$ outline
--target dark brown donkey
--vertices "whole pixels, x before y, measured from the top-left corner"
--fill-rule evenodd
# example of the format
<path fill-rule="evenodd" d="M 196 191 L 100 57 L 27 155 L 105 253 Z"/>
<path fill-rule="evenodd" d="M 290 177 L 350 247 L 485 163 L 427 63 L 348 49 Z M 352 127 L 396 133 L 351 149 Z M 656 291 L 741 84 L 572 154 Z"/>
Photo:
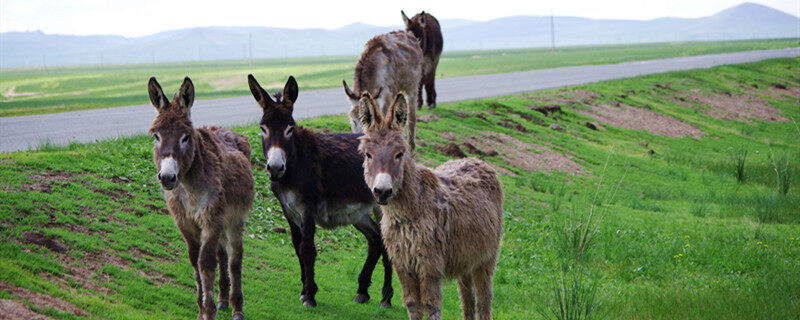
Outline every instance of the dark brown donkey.
<path fill-rule="evenodd" d="M 242 234 L 245 221 L 252 206 L 254 195 L 254 181 L 250 167 L 250 148 L 246 137 L 221 127 L 205 127 L 194 130 L 190 117 L 190 111 L 194 98 L 194 88 L 190 79 L 186 77 L 179 91 L 170 102 L 164 94 L 160 85 L 153 76 L 148 86 L 150 100 L 159 113 L 148 131 L 154 138 L 154 159 L 169 211 L 187 244 L 190 262 L 194 268 L 198 292 L 197 302 L 200 309 L 198 319 L 214 319 L 217 311 L 227 309 L 229 302 L 233 305 L 233 319 L 244 319 L 241 280 L 242 256 Z M 219 306 L 214 305 L 214 282 L 217 263 L 220 269 Z"/>
<path fill-rule="evenodd" d="M 412 32 L 418 40 L 424 56 L 422 71 L 422 77 L 417 94 L 418 108 L 422 107 L 422 88 L 424 84 L 426 94 L 426 101 L 430 110 L 436 106 L 435 75 L 440 56 L 443 49 L 443 38 L 438 20 L 430 14 L 423 11 L 409 19 L 401 9 L 401 13 L 407 30 Z"/>
<path fill-rule="evenodd" d="M 362 157 L 357 150 L 361 133 L 320 134 L 297 126 L 292 116 L 293 106 L 298 96 L 297 82 L 290 76 L 282 94 L 276 94 L 273 99 L 258 83 L 253 76 L 249 74 L 248 79 L 252 94 L 264 111 L 260 122 L 263 152 L 267 160 L 267 169 L 272 180 L 271 190 L 279 201 L 290 227 L 293 244 L 300 263 L 302 288 L 300 299 L 306 307 L 316 307 L 315 295 L 318 289 L 314 279 L 314 266 L 316 255 L 314 240 L 316 224 L 326 229 L 351 224 L 364 235 L 368 242 L 368 255 L 358 278 L 359 285 L 354 302 L 365 303 L 370 299 L 368 292 L 373 271 L 379 258 L 383 255 L 384 274 L 381 307 L 390 307 L 393 294 L 391 281 L 392 269 L 381 239 L 379 226 L 371 219 L 371 214 L 377 210 L 373 196 L 363 179 Z"/>

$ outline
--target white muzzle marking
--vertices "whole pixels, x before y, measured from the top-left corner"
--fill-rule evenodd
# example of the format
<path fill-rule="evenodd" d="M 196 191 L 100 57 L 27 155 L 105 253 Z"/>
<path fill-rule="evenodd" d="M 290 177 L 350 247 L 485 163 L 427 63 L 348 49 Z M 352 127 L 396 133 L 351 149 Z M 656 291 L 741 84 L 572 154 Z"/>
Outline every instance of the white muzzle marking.
<path fill-rule="evenodd" d="M 374 189 L 383 190 L 391 189 L 392 187 L 392 179 L 390 175 L 387 173 L 383 172 L 378 174 L 375 178 L 373 187 Z"/>
<path fill-rule="evenodd" d="M 163 158 L 160 162 L 160 168 L 159 172 L 158 172 L 160 176 L 178 176 L 179 171 L 179 167 L 177 162 L 174 158 L 170 156 L 171 157 Z"/>
<path fill-rule="evenodd" d="M 271 147 L 267 153 L 267 164 L 268 168 L 271 167 L 280 167 L 285 165 L 286 161 L 286 156 L 285 152 L 282 148 L 276 147 Z"/>

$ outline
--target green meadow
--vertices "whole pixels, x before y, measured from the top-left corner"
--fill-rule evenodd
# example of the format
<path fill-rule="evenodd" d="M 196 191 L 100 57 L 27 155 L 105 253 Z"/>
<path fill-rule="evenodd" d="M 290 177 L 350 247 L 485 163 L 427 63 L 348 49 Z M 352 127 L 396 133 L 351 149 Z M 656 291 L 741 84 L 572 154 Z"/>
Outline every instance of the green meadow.
<path fill-rule="evenodd" d="M 800 59 L 794 58 L 654 75 L 547 91 L 446 104 L 419 113 L 417 161 L 433 167 L 452 158 L 455 148 L 495 165 L 505 192 L 504 234 L 494 281 L 494 319 L 796 319 L 800 311 L 800 141 L 798 92 L 800 85 Z M 20 300 L 34 312 L 58 319 L 187 319 L 197 315 L 193 274 L 182 238 L 167 214 L 152 160 L 152 137 L 135 137 L 0 155 L 0 299 Z M 287 226 L 269 186 L 257 126 L 235 128 L 249 137 L 253 147 L 252 163 L 256 181 L 256 202 L 246 228 L 244 271 L 245 312 L 249 319 L 406 319 L 397 279 L 392 309 L 379 309 L 381 267 L 374 272 L 371 301 L 364 306 L 352 302 L 357 286 L 357 276 L 366 254 L 366 242 L 353 227 L 318 231 L 318 308 L 306 309 L 298 300 L 301 278 L 289 235 L 272 229 Z M 350 131 L 345 116 L 329 116 L 301 121 L 305 127 L 331 132 Z M 443 318 L 456 319 L 462 315 L 455 282 L 444 285 Z M 593 49 L 603 52 L 627 51 L 649 58 L 661 55 L 665 45 Z M 352 60 L 337 62 L 342 70 L 300 82 L 303 88 L 320 87 L 344 74 Z M 610 55 L 595 59 L 583 49 L 575 49 L 573 62 L 602 63 L 633 59 Z M 275 72 L 281 80 L 290 70 L 261 61 L 257 73 Z M 122 65 L 121 79 L 143 77 L 144 67 Z M 208 84 L 198 80 L 198 92 L 210 96 L 245 93 L 239 88 L 209 94 Z M 449 56 L 442 68 L 445 75 L 467 74 L 447 61 L 470 58 Z M 736 115 L 724 106 L 738 103 L 754 113 Z M 176 65 L 159 69 L 157 75 L 180 77 Z M 144 103 L 135 95 L 122 95 L 118 103 Z M 562 111 L 542 114 L 535 107 L 559 105 Z M 56 303 L 43 303 L 32 292 L 56 298 Z M 207 64 L 208 80 L 222 72 Z M 488 59 L 511 59 L 521 64 L 521 58 L 486 55 Z M 131 90 L 138 93 L 142 84 L 131 80 Z M 535 56 L 547 54 L 523 51 L 514 54 Z M 128 86 L 122 79 L 112 91 Z M 309 63 L 300 69 L 314 70 Z"/>
<path fill-rule="evenodd" d="M 155 76 L 162 82 L 177 82 L 189 75 L 196 86 L 198 99 L 205 99 L 249 95 L 246 75 L 253 72 L 266 88 L 282 87 L 287 75 L 292 74 L 298 79 L 302 90 L 341 87 L 341 79 L 351 82 L 357 56 L 325 57 L 255 60 L 251 66 L 249 61 L 243 60 L 99 66 L 74 66 L 20 69 L 16 68 L 0 70 L 0 117 L 59 112 L 148 103 L 145 87 L 148 77 Z M 707 42 L 683 42 L 644 44 L 563 47 L 552 53 L 549 48 L 477 51 L 444 52 L 437 71 L 439 78 L 507 72 L 580 65 L 620 63 L 630 61 L 764 49 L 774 49 L 800 46 L 800 39 L 784 39 Z"/>

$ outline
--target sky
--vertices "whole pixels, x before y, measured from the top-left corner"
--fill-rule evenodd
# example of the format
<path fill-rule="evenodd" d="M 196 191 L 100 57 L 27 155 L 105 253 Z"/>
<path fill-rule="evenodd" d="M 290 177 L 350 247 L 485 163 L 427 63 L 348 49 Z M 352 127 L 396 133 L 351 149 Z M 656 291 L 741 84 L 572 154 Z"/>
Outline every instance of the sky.
<path fill-rule="evenodd" d="M 672 0 L 668 1 L 632 0 L 561 0 L 555 1 L 507 0 L 478 1 L 450 0 L 443 1 L 425 0 L 386 1 L 364 0 L 312 1 L 190 0 L 0 0 L 0 32 L 37 30 L 52 34 L 111 34 L 134 37 L 175 29 L 210 26 L 260 26 L 294 28 L 337 28 L 357 21 L 380 26 L 400 25 L 402 21 L 399 12 L 402 8 L 409 15 L 422 10 L 430 12 L 440 20 L 457 18 L 484 21 L 512 15 L 550 15 L 551 9 L 556 16 L 573 16 L 604 19 L 625 19 L 646 20 L 665 16 L 691 18 L 707 16 L 744 2 L 740 0 Z M 753 2 L 769 6 L 796 16 L 800 15 L 800 0 L 751 0 Z"/>

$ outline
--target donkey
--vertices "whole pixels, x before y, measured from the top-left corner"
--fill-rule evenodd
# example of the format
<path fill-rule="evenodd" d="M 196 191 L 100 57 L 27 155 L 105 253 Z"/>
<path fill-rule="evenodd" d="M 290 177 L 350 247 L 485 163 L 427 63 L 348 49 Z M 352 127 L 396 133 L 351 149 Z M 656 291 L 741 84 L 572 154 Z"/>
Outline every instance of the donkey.
<path fill-rule="evenodd" d="M 359 133 L 320 134 L 297 126 L 292 114 L 294 104 L 298 96 L 297 82 L 290 75 L 282 94 L 275 94 L 273 99 L 259 84 L 253 76 L 249 74 L 248 79 L 251 93 L 264 112 L 259 124 L 261 129 L 263 153 L 267 160 L 266 168 L 272 181 L 271 190 L 281 204 L 284 215 L 290 227 L 292 242 L 300 264 L 302 289 L 300 299 L 307 308 L 316 306 L 315 295 L 318 289 L 314 279 L 314 262 L 317 254 L 314 239 L 316 224 L 326 229 L 351 224 L 366 237 L 368 244 L 367 258 L 358 278 L 359 285 L 354 302 L 365 303 L 371 298 L 368 293 L 373 271 L 379 258 L 383 256 L 384 274 L 381 307 L 390 307 L 393 294 L 391 265 L 381 238 L 379 227 L 370 216 L 378 211 L 371 193 L 363 179 L 362 159 L 357 150 Z"/>
<path fill-rule="evenodd" d="M 434 169 L 415 164 L 413 157 L 406 152 L 409 148 L 402 138 L 401 130 L 407 118 L 408 108 L 403 93 L 397 95 L 386 116 L 382 114 L 369 94 L 364 93 L 359 103 L 359 118 L 366 130 L 358 149 L 364 154 L 364 177 L 382 211 L 381 228 L 386 247 L 403 288 L 403 299 L 410 319 L 422 319 L 425 314 L 431 319 L 441 319 L 441 286 L 444 278 L 457 278 L 463 309 L 464 319 L 475 319 L 476 296 L 479 319 L 491 319 L 492 279 L 502 233 L 502 213 L 503 193 L 495 171 L 490 165 L 473 157 L 447 162 Z"/>
<path fill-rule="evenodd" d="M 363 92 L 367 92 L 375 96 L 384 112 L 394 95 L 402 91 L 414 93 L 407 97 L 410 106 L 419 102 L 416 98 L 422 73 L 423 55 L 417 40 L 411 32 L 405 31 L 395 31 L 390 33 L 378 35 L 368 41 L 354 70 L 354 88 L 350 89 L 345 80 L 342 80 L 344 90 L 351 104 L 350 119 L 352 132 L 363 132 L 363 128 L 357 118 L 357 108 L 360 96 Z M 409 113 L 408 128 L 408 139 L 411 150 L 415 148 L 416 107 Z M 383 99 L 379 98 L 384 88 L 388 90 Z"/>
<path fill-rule="evenodd" d="M 422 87 L 425 86 L 427 106 L 430 110 L 436 107 L 435 75 L 441 53 L 443 49 L 443 38 L 438 20 L 430 14 L 423 11 L 409 19 L 401 9 L 401 15 L 406 26 L 406 30 L 412 32 L 418 40 L 424 56 L 422 71 L 422 78 L 417 92 L 418 102 L 418 108 L 422 107 Z"/>
<path fill-rule="evenodd" d="M 155 138 L 153 152 L 158 172 L 157 176 L 164 190 L 164 197 L 170 213 L 187 244 L 189 258 L 194 269 L 198 292 L 197 301 L 199 308 L 198 319 L 214 319 L 217 310 L 225 310 L 232 303 L 233 319 L 244 319 L 241 277 L 243 249 L 242 238 L 244 224 L 253 203 L 254 195 L 254 181 L 250 165 L 250 147 L 245 136 L 220 127 L 193 128 L 189 113 L 194 99 L 194 87 L 188 76 L 170 103 L 156 79 L 151 77 L 148 87 L 150 101 L 159 113 L 148 130 Z M 219 304 L 214 307 L 214 274 L 218 263 L 220 269 L 219 294 Z"/>

